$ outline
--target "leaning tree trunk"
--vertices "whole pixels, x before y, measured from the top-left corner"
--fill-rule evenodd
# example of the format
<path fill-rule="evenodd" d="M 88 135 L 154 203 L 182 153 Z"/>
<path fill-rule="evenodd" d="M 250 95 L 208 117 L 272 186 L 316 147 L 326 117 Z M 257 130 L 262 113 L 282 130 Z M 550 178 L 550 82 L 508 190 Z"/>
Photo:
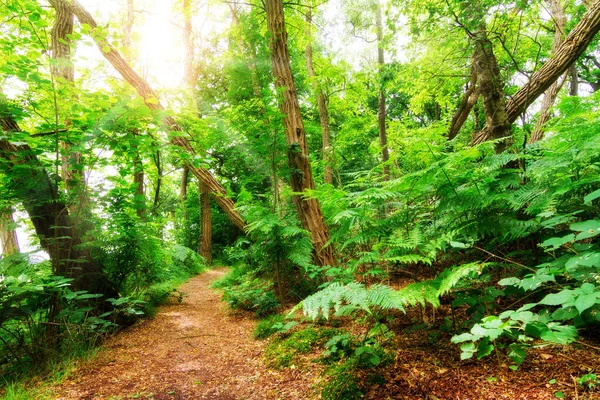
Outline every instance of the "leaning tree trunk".
<path fill-rule="evenodd" d="M 314 68 L 313 59 L 312 37 L 311 33 L 312 23 L 312 9 L 310 8 L 306 11 L 307 37 L 307 43 L 305 53 L 308 75 L 312 82 L 313 89 L 316 95 L 320 122 L 322 133 L 322 155 L 324 166 L 324 182 L 327 184 L 333 184 L 333 173 L 331 151 L 331 141 L 330 126 L 328 106 L 328 100 L 320 86 L 318 85 Z"/>
<path fill-rule="evenodd" d="M 596 34 L 600 29 L 600 0 L 596 0 L 590 5 L 588 10 L 551 57 L 542 67 L 531 76 L 530 80 L 509 99 L 506 106 L 508 122 L 512 123 L 545 91 L 580 57 Z M 478 144 L 493 138 L 491 127 L 486 126 L 472 142 L 472 144 Z"/>
<path fill-rule="evenodd" d="M 310 232 L 315 251 L 315 261 L 320 265 L 334 265 L 333 247 L 329 245 L 329 232 L 324 220 L 321 208 L 317 199 L 305 195 L 305 191 L 315 189 L 306 140 L 306 134 L 302 119 L 294 81 L 290 65 L 290 58 L 287 43 L 287 34 L 284 17 L 283 4 L 281 0 L 265 0 L 268 30 L 271 34 L 270 43 L 272 68 L 275 79 L 276 87 L 282 89 L 281 99 L 279 101 L 279 107 L 283 117 L 284 131 L 288 148 L 288 159 L 291 172 L 291 185 L 294 192 L 293 199 L 297 209 L 303 228 Z"/>
<path fill-rule="evenodd" d="M 555 102 L 559 92 L 567 78 L 574 65 L 572 65 L 563 75 L 562 79 L 554 82 L 546 91 L 543 96 L 541 109 L 535 126 L 529 138 L 528 143 L 532 144 L 542 139 L 546 123 L 550 120 L 552 112 L 552 108 Z M 564 40 L 564 32 L 566 20 L 564 8 L 560 0 L 550 0 L 546 2 L 550 5 L 552 17 L 555 27 L 555 32 L 552 49 L 552 53 L 555 53 Z"/>
<path fill-rule="evenodd" d="M 90 28 L 90 34 L 103 55 L 128 83 L 134 87 L 140 96 L 144 98 L 147 106 L 152 110 L 164 111 L 164 108 L 149 84 L 132 69 L 117 50 L 101 35 L 94 34 L 98 26 L 92 16 L 75 0 L 68 2 L 64 0 L 54 0 L 68 5 L 81 24 L 87 24 Z M 163 118 L 163 123 L 172 133 L 171 143 L 185 150 L 190 156 L 185 158 L 185 163 L 189 169 L 208 189 L 212 193 L 215 200 L 236 226 L 241 230 L 245 230 L 246 224 L 235 208 L 234 202 L 227 197 L 227 193 L 225 189 L 208 170 L 200 166 L 195 166 L 192 160 L 195 152 L 187 138 L 183 137 L 183 130 L 170 115 Z"/>
<path fill-rule="evenodd" d="M 389 152 L 387 140 L 386 122 L 387 114 L 383 72 L 385 62 L 383 44 L 383 32 L 382 9 L 380 0 L 377 0 L 376 7 L 376 26 L 378 53 L 379 79 L 378 114 L 377 112 L 378 120 L 379 140 L 381 149 L 384 180 L 388 181 L 390 177 L 389 156 Z"/>
<path fill-rule="evenodd" d="M 459 132 L 469 115 L 474 106 L 476 105 L 480 94 L 480 89 L 477 83 L 478 76 L 475 68 L 475 64 L 473 59 L 471 70 L 471 77 L 464 95 L 458 108 L 451 121 L 448 136 L 448 140 L 454 139 Z M 477 123 L 474 124 L 474 129 L 477 130 Z"/>
<path fill-rule="evenodd" d="M 7 256 L 18 253 L 20 251 L 17 238 L 15 226 L 15 222 L 13 216 L 13 210 L 9 208 L 0 212 L 0 242 L 2 245 L 2 256 Z"/>

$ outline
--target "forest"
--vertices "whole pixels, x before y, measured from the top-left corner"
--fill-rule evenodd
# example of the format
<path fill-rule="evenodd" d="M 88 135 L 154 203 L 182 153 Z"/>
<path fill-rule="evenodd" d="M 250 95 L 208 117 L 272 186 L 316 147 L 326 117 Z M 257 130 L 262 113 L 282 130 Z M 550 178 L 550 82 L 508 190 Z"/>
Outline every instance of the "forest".
<path fill-rule="evenodd" d="M 600 399 L 600 40 L 600 0 L 298 0 L 0 0 L 0 399 L 511 399 Z"/>

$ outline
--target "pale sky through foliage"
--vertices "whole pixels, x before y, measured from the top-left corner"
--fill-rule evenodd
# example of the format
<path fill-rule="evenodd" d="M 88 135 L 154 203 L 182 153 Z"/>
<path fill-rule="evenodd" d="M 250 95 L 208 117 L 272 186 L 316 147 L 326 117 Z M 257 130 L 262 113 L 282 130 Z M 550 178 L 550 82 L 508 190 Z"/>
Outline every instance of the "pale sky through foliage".
<path fill-rule="evenodd" d="M 133 30 L 133 44 L 134 48 L 131 54 L 136 60 L 133 64 L 136 71 L 158 88 L 169 89 L 180 87 L 183 77 L 183 59 L 184 55 L 182 25 L 183 25 L 179 2 L 160 0 L 135 1 L 135 20 Z M 222 6 L 202 4 L 192 11 L 192 20 L 196 49 L 204 46 L 203 40 L 216 32 L 222 32 L 227 25 L 223 20 Z M 80 0 L 81 4 L 94 16 L 99 24 L 104 26 L 109 25 L 118 28 L 124 26 L 126 14 L 126 0 Z M 102 56 L 95 47 L 85 47 L 79 50 L 88 59 L 103 62 Z M 115 30 L 114 34 L 122 34 Z"/>

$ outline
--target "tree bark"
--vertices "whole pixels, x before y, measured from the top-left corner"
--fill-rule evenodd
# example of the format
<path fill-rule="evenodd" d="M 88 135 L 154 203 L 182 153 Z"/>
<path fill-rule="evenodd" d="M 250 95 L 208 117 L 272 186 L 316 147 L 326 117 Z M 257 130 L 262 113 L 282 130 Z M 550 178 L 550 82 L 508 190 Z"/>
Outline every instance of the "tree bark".
<path fill-rule="evenodd" d="M 92 261 L 87 251 L 81 247 L 82 241 L 70 217 L 66 204 L 61 200 L 48 175 L 30 147 L 26 145 L 14 145 L 7 140 L 0 139 L 0 159 L 4 160 L 5 166 L 5 173 L 9 181 L 9 189 L 22 204 L 30 217 L 41 245 L 50 257 L 54 274 L 75 279 L 72 285 L 74 290 L 86 290 L 92 293 L 102 293 L 109 296 L 117 295 L 99 266 Z M 4 115 L 0 117 L 0 127 L 9 137 L 11 132 L 16 132 L 20 131 L 18 124 L 12 117 Z"/>
<path fill-rule="evenodd" d="M 569 34 L 557 50 L 541 68 L 533 74 L 528 82 L 508 101 L 506 106 L 508 121 L 512 123 L 546 90 L 580 57 L 596 34 L 600 29 L 600 0 L 595 0 L 591 5 L 580 21 Z M 478 144 L 493 138 L 493 134 L 487 125 L 471 144 Z"/>
<path fill-rule="evenodd" d="M 378 52 L 379 80 L 378 111 L 378 121 L 379 139 L 382 157 L 384 181 L 390 180 L 390 168 L 388 163 L 389 159 L 389 151 L 387 141 L 386 121 L 387 113 L 383 71 L 385 63 L 383 44 L 383 32 L 382 11 L 381 2 L 377 0 L 376 7 L 376 29 Z"/>
<path fill-rule="evenodd" d="M 291 172 L 291 185 L 294 192 L 293 198 L 303 228 L 310 232 L 312 241 L 315 251 L 315 262 L 321 265 L 335 265 L 332 246 L 328 245 L 329 239 L 329 232 L 324 220 L 321 208 L 317 199 L 304 196 L 306 191 L 315 189 L 306 140 L 306 134 L 302 119 L 295 86 L 290 65 L 290 58 L 287 43 L 287 34 L 284 17 L 283 5 L 281 0 L 265 0 L 268 30 L 271 34 L 270 41 L 271 61 L 276 87 L 282 90 L 279 106 L 280 111 L 283 116 L 284 131 L 288 148 L 288 159 Z"/>
<path fill-rule="evenodd" d="M 193 106 L 197 110 L 197 105 L 194 92 L 198 78 L 198 71 L 194 66 L 194 50 L 193 35 L 191 15 L 191 0 L 183 0 L 184 34 L 184 46 L 185 50 L 184 71 L 184 77 Z M 208 265 L 212 265 L 212 254 L 211 250 L 212 234 L 212 220 L 210 202 L 210 194 L 205 185 L 200 180 L 198 186 L 199 190 L 200 202 L 201 231 L 199 241 L 198 252 L 206 261 Z"/>
<path fill-rule="evenodd" d="M 331 152 L 331 142 L 330 127 L 328 107 L 328 100 L 323 91 L 319 86 L 316 79 L 316 74 L 314 68 L 313 59 L 312 36 L 311 32 L 312 24 L 312 9 L 310 8 L 306 11 L 307 37 L 307 43 L 305 51 L 305 55 L 308 75 L 312 83 L 312 87 L 316 94 L 319 117 L 322 133 L 322 155 L 324 166 L 324 182 L 327 184 L 333 184 L 333 172 Z"/>
<path fill-rule="evenodd" d="M 512 139 L 511 124 L 508 120 L 506 108 L 506 102 L 503 89 L 503 84 L 496 58 L 493 51 L 493 45 L 487 36 L 486 27 L 482 24 L 475 36 L 475 50 L 473 58 L 473 66 L 479 82 L 479 87 L 483 102 L 483 106 L 486 119 L 486 125 L 490 130 L 490 139 L 504 139 L 496 143 L 495 148 L 495 153 L 502 153 L 510 144 L 510 140 Z"/>
<path fill-rule="evenodd" d="M 183 160 L 190 170 L 208 189 L 213 195 L 214 199 L 238 228 L 244 231 L 246 224 L 235 208 L 234 202 L 227 197 L 227 192 L 209 171 L 200 166 L 195 166 L 192 161 L 195 152 L 188 140 L 182 136 L 183 130 L 171 116 L 165 116 L 162 123 L 173 132 L 171 143 L 181 148 L 193 157 Z M 147 106 L 152 110 L 164 111 L 164 108 L 149 84 L 132 69 L 117 50 L 105 39 L 97 35 L 91 34 L 93 39 L 103 55 L 128 83 L 132 85 L 139 95 L 144 98 Z M 97 24 L 91 15 L 81 6 L 77 0 L 73 0 L 69 3 L 64 0 L 54 0 L 68 5 L 81 24 L 87 24 L 91 29 L 91 33 L 97 29 Z"/>
<path fill-rule="evenodd" d="M 543 138 L 545 125 L 551 119 L 551 110 L 557 97 L 559 92 L 567 78 L 569 71 L 573 66 L 573 64 L 563 75 L 562 79 L 555 81 L 546 91 L 543 96 L 541 109 L 535 126 L 528 140 L 529 145 Z M 561 0 L 548 0 L 555 27 L 555 31 L 552 49 L 552 53 L 555 53 L 564 40 L 564 33 L 566 21 L 564 7 L 561 3 Z"/>
<path fill-rule="evenodd" d="M 212 265 L 212 253 L 211 249 L 212 239 L 212 222 L 210 206 L 210 195 L 205 186 L 199 181 L 199 193 L 201 209 L 201 231 L 199 243 L 199 253 L 206 261 L 208 265 Z"/>
<path fill-rule="evenodd" d="M 480 90 L 477 84 L 477 74 L 475 70 L 474 62 L 473 61 L 471 71 L 471 77 L 465 93 L 457 110 L 452 119 L 448 136 L 448 140 L 454 139 L 467 119 L 469 114 L 477 102 L 480 94 Z M 477 130 L 476 124 L 473 129 Z"/>
<path fill-rule="evenodd" d="M 13 212 L 10 208 L 4 210 L 0 212 L 0 242 L 2 245 L 2 256 L 9 256 L 20 252 L 17 235 L 16 234 L 15 224 L 13 216 Z"/>

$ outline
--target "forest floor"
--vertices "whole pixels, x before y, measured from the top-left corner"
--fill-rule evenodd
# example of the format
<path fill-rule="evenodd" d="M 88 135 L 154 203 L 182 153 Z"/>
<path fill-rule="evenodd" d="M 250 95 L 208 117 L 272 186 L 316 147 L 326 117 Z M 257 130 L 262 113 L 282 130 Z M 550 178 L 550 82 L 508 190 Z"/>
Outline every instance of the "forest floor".
<path fill-rule="evenodd" d="M 113 400 L 122 399 L 206 399 L 217 400 L 250 399 L 307 399 L 315 396 L 311 385 L 317 374 L 288 370 L 279 371 L 268 369 L 263 362 L 264 343 L 252 338 L 255 321 L 248 317 L 231 313 L 220 299 L 220 293 L 210 288 L 210 283 L 224 274 L 226 269 L 214 269 L 197 276 L 181 286 L 180 291 L 186 294 L 181 305 L 176 302 L 161 307 L 153 319 L 143 321 L 121 332 L 103 345 L 105 349 L 92 361 L 79 366 L 62 384 L 51 389 L 55 394 L 55 399 L 109 399 Z"/>
<path fill-rule="evenodd" d="M 221 400 L 286 399 L 319 399 L 318 385 L 323 382 L 324 365 L 307 360 L 296 367 L 277 370 L 265 366 L 264 352 L 268 342 L 253 339 L 252 334 L 256 321 L 248 315 L 231 312 L 220 299 L 220 293 L 210 288 L 210 283 L 224 274 L 226 269 L 209 270 L 185 284 L 179 289 L 186 294 L 181 305 L 176 302 L 160 307 L 154 319 L 141 321 L 108 340 L 96 358 L 80 365 L 61 384 L 50 388 L 55 399 L 123 399 L 202 399 Z M 391 328 L 397 333 L 390 347 L 394 360 L 381 368 L 356 371 L 366 399 L 424 399 L 428 400 L 523 399 L 545 399 L 566 398 L 579 400 L 600 399 L 598 386 L 591 390 L 578 385 L 576 377 L 600 371 L 599 351 L 588 346 L 562 346 L 533 349 L 518 371 L 512 371 L 505 356 L 489 357 L 479 361 L 470 360 L 460 361 L 458 346 L 449 343 L 449 337 L 439 337 L 438 330 L 429 328 L 414 329 L 417 315 L 398 317 Z M 343 327 L 349 330 L 361 327 L 348 319 Z M 308 358 L 319 356 L 317 351 Z"/>

